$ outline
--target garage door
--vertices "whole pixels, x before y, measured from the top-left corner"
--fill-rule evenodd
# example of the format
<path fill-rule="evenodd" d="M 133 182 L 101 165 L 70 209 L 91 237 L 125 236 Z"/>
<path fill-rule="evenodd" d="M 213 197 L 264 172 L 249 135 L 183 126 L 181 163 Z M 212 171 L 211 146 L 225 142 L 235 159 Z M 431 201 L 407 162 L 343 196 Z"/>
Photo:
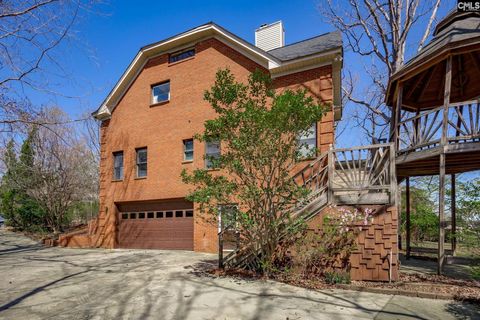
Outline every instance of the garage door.
<path fill-rule="evenodd" d="M 120 213 L 119 222 L 118 244 L 120 248 L 161 249 L 193 250 L 193 205 L 186 201 L 176 201 L 172 202 L 160 202 L 117 204 Z"/>

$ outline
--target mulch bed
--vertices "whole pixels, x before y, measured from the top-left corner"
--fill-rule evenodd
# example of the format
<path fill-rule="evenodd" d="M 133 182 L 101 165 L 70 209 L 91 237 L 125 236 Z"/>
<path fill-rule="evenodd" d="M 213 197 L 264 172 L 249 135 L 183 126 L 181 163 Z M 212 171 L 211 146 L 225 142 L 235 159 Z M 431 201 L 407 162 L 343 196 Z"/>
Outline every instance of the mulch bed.
<path fill-rule="evenodd" d="M 277 274 L 268 278 L 262 275 L 243 270 L 228 270 L 214 269 L 209 271 L 210 275 L 225 277 L 230 277 L 248 280 L 265 280 L 269 279 L 300 287 L 319 290 L 324 289 L 342 289 L 386 294 L 411 296 L 423 298 L 455 300 L 476 303 L 480 303 L 480 282 L 472 280 L 462 280 L 449 278 L 444 276 L 417 274 L 401 274 L 399 281 L 390 283 L 386 282 L 353 281 L 349 284 L 329 284 L 325 282 L 323 278 L 306 279 L 294 274 Z"/>
<path fill-rule="evenodd" d="M 450 299 L 480 303 L 480 281 L 455 279 L 444 276 L 421 274 L 407 274 L 401 273 L 399 282 L 389 283 L 362 281 L 353 281 L 350 285 L 350 289 L 359 290 L 363 289 L 367 291 L 396 294 L 415 296 L 427 298 L 446 299 Z"/>

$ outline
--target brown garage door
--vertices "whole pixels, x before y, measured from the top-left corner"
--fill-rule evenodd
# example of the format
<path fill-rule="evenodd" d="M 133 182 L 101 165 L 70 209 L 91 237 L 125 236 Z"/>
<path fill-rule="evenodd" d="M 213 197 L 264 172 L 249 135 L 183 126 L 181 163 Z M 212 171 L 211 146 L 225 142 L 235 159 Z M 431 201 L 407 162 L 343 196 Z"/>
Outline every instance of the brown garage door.
<path fill-rule="evenodd" d="M 129 203 L 117 204 L 120 213 L 119 222 L 118 244 L 120 248 L 161 249 L 193 250 L 193 205 L 186 201 L 170 201 L 168 202 Z"/>

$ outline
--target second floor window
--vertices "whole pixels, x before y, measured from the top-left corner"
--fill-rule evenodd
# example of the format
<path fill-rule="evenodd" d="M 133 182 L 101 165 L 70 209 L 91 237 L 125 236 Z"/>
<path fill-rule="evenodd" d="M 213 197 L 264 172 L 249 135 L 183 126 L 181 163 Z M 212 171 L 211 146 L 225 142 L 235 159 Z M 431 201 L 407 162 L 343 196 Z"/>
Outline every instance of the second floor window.
<path fill-rule="evenodd" d="M 315 156 L 315 152 L 317 147 L 317 127 L 316 123 L 312 125 L 312 126 L 306 133 L 298 137 L 298 141 L 300 157 L 303 158 L 307 158 Z"/>
<path fill-rule="evenodd" d="M 214 161 L 219 158 L 221 154 L 220 147 L 220 142 L 216 141 L 211 141 L 213 142 L 206 142 L 206 146 L 205 163 L 207 169 L 212 169 L 216 167 Z"/>
<path fill-rule="evenodd" d="M 193 145 L 193 139 L 186 139 L 188 140 L 183 140 L 184 152 L 184 161 L 193 161 L 194 146 Z"/>
<path fill-rule="evenodd" d="M 123 166 L 124 159 L 123 155 L 123 151 L 121 151 L 113 153 L 114 163 L 114 169 L 113 176 L 114 180 L 122 180 L 123 178 L 124 164 Z"/>
<path fill-rule="evenodd" d="M 137 173 L 137 177 L 146 177 L 147 175 L 147 148 L 139 148 L 141 149 L 136 149 L 136 163 Z"/>
<path fill-rule="evenodd" d="M 152 104 L 154 104 L 169 101 L 170 99 L 170 82 L 168 81 L 166 82 L 152 86 Z"/>

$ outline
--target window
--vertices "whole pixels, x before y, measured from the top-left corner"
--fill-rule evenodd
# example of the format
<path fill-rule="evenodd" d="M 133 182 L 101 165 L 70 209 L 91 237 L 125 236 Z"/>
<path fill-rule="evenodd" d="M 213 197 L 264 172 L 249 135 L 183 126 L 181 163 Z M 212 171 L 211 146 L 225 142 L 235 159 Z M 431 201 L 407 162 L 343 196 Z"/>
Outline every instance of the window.
<path fill-rule="evenodd" d="M 148 220 L 149 219 L 154 218 L 154 212 L 148 212 L 147 215 Z"/>
<path fill-rule="evenodd" d="M 193 217 L 193 211 L 192 210 L 188 210 L 185 212 L 185 216 L 188 217 Z"/>
<path fill-rule="evenodd" d="M 140 149 L 136 149 L 136 161 L 137 173 L 137 177 L 146 177 L 147 175 L 147 148 L 142 148 Z"/>
<path fill-rule="evenodd" d="M 186 139 L 188 140 L 183 140 L 184 156 L 184 161 L 193 161 L 193 151 L 194 153 L 193 144 L 193 139 Z"/>
<path fill-rule="evenodd" d="M 173 216 L 173 211 L 168 211 L 166 212 L 165 213 L 165 217 L 168 218 L 172 218 Z"/>
<path fill-rule="evenodd" d="M 122 213 L 122 219 L 128 219 L 128 213 Z"/>
<path fill-rule="evenodd" d="M 136 213 L 130 213 L 130 219 L 136 219 Z"/>
<path fill-rule="evenodd" d="M 216 141 L 212 142 L 208 142 L 206 143 L 206 147 L 205 164 L 207 169 L 211 169 L 216 167 L 215 166 L 214 160 L 219 158 L 221 153 L 220 150 L 220 142 Z"/>
<path fill-rule="evenodd" d="M 169 101 L 170 99 L 170 82 L 168 81 L 166 82 L 152 86 L 152 104 L 154 104 Z"/>
<path fill-rule="evenodd" d="M 162 212 L 156 212 L 156 218 L 163 218 L 164 217 L 164 213 Z"/>
<path fill-rule="evenodd" d="M 175 211 L 175 217 L 179 218 L 183 217 L 183 211 Z"/>
<path fill-rule="evenodd" d="M 299 136 L 298 141 L 299 151 L 301 159 L 302 158 L 306 158 L 314 156 L 315 150 L 316 152 L 317 142 L 317 127 L 316 123 L 303 135 Z"/>
<path fill-rule="evenodd" d="M 140 212 L 139 214 L 138 212 L 138 219 L 144 219 L 145 217 L 145 213 L 144 212 Z"/>
<path fill-rule="evenodd" d="M 177 52 L 170 54 L 169 59 L 169 63 L 171 63 L 179 61 L 195 56 L 195 49 L 189 49 L 185 50 Z"/>
<path fill-rule="evenodd" d="M 114 169 L 113 176 L 114 180 L 122 180 L 123 178 L 123 155 L 123 151 L 118 151 L 120 152 L 115 152 L 113 153 L 114 161 Z"/>

